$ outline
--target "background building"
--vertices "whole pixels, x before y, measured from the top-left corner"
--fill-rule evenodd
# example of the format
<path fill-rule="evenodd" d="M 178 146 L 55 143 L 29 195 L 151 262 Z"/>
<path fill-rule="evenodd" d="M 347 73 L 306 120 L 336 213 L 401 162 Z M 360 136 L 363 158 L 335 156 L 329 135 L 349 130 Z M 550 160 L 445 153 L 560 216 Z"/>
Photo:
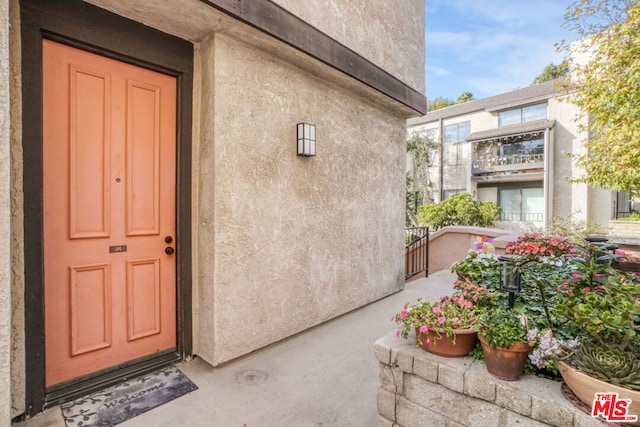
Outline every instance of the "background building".
<path fill-rule="evenodd" d="M 468 192 L 476 196 L 479 201 L 495 201 L 502 207 L 502 217 L 499 226 L 508 229 L 517 229 L 527 225 L 544 226 L 555 216 L 567 216 L 596 222 L 606 230 L 608 220 L 629 214 L 629 202 L 625 194 L 591 187 L 585 184 L 571 184 L 568 179 L 581 175 L 575 164 L 566 154 L 579 154 L 588 135 L 579 131 L 576 119 L 577 107 L 562 100 L 562 95 L 555 81 L 550 81 L 490 97 L 459 104 L 429 112 L 424 117 L 408 119 L 409 132 L 418 132 L 440 143 L 428 168 L 432 185 L 432 197 L 435 203 L 459 192 Z"/>

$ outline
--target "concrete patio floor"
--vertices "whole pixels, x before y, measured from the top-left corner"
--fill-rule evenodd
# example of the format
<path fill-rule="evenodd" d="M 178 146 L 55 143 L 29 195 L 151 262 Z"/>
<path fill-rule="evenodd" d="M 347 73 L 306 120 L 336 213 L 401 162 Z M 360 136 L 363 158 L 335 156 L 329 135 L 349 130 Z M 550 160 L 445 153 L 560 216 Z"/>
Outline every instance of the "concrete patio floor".
<path fill-rule="evenodd" d="M 199 426 L 248 427 L 291 426 L 377 426 L 376 396 L 379 383 L 378 373 L 379 367 L 373 353 L 373 344 L 380 337 L 396 330 L 396 324 L 389 319 L 407 302 L 415 302 L 418 297 L 432 300 L 451 293 L 455 275 L 443 270 L 429 276 L 407 283 L 404 290 L 364 307 L 220 367 L 213 368 L 198 358 L 178 366 L 200 389 L 121 424 L 122 427 Z M 13 424 L 17 427 L 65 427 L 59 406 L 52 408 L 26 421 Z"/>

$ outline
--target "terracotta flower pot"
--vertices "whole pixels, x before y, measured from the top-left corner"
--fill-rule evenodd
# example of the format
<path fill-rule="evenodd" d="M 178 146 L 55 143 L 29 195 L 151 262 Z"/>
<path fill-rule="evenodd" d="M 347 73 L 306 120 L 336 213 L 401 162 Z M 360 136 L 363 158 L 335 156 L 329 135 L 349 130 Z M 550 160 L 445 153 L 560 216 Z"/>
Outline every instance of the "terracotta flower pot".
<path fill-rule="evenodd" d="M 524 367 L 531 348 L 527 343 L 522 342 L 518 342 L 508 348 L 499 347 L 493 348 L 481 334 L 478 337 L 481 343 L 488 372 L 497 378 L 508 381 L 512 381 L 519 380 L 524 371 Z"/>
<path fill-rule="evenodd" d="M 608 393 L 613 392 L 618 393 L 619 399 L 630 399 L 631 401 L 627 409 L 627 414 L 639 416 L 638 421 L 627 424 L 632 425 L 640 425 L 640 391 L 636 391 L 620 387 L 592 377 L 576 370 L 563 361 L 558 361 L 557 363 L 561 376 L 567 385 L 579 400 L 592 409 L 596 393 Z"/>
<path fill-rule="evenodd" d="M 447 337 L 444 332 L 439 333 L 430 330 L 423 333 L 416 331 L 419 344 L 425 350 L 440 356 L 451 357 L 463 357 L 468 355 L 475 345 L 477 338 L 477 332 L 473 329 L 459 329 L 454 331 L 454 337 Z"/>
<path fill-rule="evenodd" d="M 640 272 L 640 263 L 636 262 L 622 262 L 614 261 L 612 265 L 614 269 L 624 272 Z"/>

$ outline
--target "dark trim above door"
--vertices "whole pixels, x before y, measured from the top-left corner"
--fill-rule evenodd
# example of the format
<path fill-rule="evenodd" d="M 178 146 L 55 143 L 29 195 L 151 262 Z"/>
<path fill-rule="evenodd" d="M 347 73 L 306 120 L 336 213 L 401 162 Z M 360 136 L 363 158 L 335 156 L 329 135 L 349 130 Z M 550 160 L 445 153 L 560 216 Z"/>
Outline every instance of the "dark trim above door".
<path fill-rule="evenodd" d="M 355 79 L 410 108 L 420 114 L 425 114 L 427 104 L 425 95 L 417 91 L 373 63 L 270 0 L 251 0 L 250 2 L 241 0 L 201 0 L 202 2 L 235 18 L 273 37 Z"/>
<path fill-rule="evenodd" d="M 192 303 L 191 238 L 191 141 L 193 69 L 193 47 L 191 43 L 111 13 L 80 0 L 21 0 L 22 84 L 23 117 L 22 125 L 24 200 L 25 316 L 26 415 L 35 415 L 46 406 L 107 385 L 164 364 L 190 356 L 192 351 L 191 312 Z M 143 359 L 63 386 L 48 391 L 45 386 L 44 302 L 42 153 L 42 38 L 50 39 L 118 60 L 175 76 L 178 82 L 177 153 L 177 237 L 176 242 L 177 268 L 177 309 L 178 347 L 176 352 Z"/>

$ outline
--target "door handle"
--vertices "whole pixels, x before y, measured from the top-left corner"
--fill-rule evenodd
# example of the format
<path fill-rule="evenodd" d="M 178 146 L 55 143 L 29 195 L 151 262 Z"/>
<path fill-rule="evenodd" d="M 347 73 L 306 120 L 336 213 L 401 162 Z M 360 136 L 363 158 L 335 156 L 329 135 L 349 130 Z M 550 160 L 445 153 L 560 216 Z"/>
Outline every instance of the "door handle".
<path fill-rule="evenodd" d="M 165 253 L 168 255 L 171 255 L 175 253 L 175 252 L 174 248 L 170 247 L 166 247 L 165 249 Z"/>

